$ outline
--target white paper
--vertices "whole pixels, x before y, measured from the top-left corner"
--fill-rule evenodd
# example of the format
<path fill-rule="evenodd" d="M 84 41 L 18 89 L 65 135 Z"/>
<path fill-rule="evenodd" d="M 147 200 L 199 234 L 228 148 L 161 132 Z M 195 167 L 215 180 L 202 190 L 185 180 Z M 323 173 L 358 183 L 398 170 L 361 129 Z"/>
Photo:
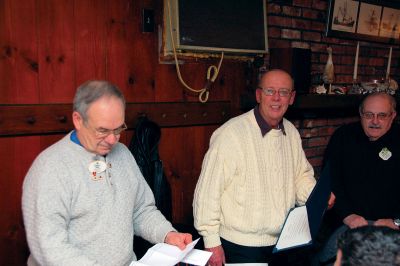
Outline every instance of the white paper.
<path fill-rule="evenodd" d="M 290 212 L 287 218 L 276 246 L 277 250 L 309 243 L 312 240 L 310 231 L 306 206 L 302 206 L 294 209 Z"/>
<path fill-rule="evenodd" d="M 181 261 L 183 263 L 185 263 L 195 265 L 205 265 L 208 261 L 212 254 L 212 252 L 205 251 L 196 249 L 192 249 Z"/>
<path fill-rule="evenodd" d="M 268 266 L 268 263 L 231 263 L 227 264 L 227 263 L 223 265 L 228 266 Z"/>
<path fill-rule="evenodd" d="M 195 265 L 204 266 L 207 262 L 212 253 L 207 251 L 201 251 L 193 248 L 199 240 L 199 238 L 194 241 L 186 246 L 185 250 L 180 250 L 178 247 L 164 243 L 160 243 L 155 245 L 149 249 L 146 253 L 139 261 L 135 261 L 130 264 L 130 266 L 173 266 L 180 262 L 184 262 L 188 263 Z"/>

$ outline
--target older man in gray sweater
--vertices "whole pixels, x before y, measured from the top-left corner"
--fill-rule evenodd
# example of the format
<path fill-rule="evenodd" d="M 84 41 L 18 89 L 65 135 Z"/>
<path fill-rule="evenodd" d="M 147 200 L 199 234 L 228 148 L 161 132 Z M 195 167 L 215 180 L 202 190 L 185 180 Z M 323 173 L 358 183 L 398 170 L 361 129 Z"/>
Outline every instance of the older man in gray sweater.
<path fill-rule="evenodd" d="M 125 145 L 118 142 L 122 131 L 126 129 L 125 120 L 125 101 L 123 95 L 116 86 L 105 81 L 89 81 L 78 88 L 74 101 L 73 121 L 75 129 L 59 141 L 42 152 L 33 163 L 26 176 L 23 187 L 22 208 L 27 238 L 31 254 L 27 265 L 127 265 L 136 258 L 133 249 L 133 234 L 138 235 L 153 243 L 164 242 L 177 246 L 182 249 L 192 240 L 191 235 L 176 232 L 172 226 L 155 207 L 153 194 L 143 177 L 132 155 Z"/>

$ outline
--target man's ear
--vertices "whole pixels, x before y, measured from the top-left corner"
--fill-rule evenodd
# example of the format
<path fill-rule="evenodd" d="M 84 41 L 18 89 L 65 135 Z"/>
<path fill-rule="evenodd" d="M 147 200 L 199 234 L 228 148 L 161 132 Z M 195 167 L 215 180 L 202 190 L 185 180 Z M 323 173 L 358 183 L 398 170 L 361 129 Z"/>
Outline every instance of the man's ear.
<path fill-rule="evenodd" d="M 83 119 L 79 113 L 75 111 L 72 114 L 72 119 L 75 129 L 79 130 L 83 125 Z"/>
<path fill-rule="evenodd" d="M 255 94 L 256 92 L 256 99 L 257 103 L 260 103 L 261 102 L 262 92 L 260 89 L 256 89 Z"/>
<path fill-rule="evenodd" d="M 292 105 L 294 101 L 296 93 L 296 91 L 292 91 L 291 95 L 290 96 L 289 105 Z"/>

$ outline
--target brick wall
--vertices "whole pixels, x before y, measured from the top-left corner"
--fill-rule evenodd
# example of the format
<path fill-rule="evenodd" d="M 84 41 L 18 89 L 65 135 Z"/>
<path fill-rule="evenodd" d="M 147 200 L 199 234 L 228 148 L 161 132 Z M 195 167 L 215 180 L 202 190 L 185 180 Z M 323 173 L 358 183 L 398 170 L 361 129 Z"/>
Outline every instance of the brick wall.
<path fill-rule="evenodd" d="M 315 119 L 291 120 L 299 131 L 302 138 L 303 145 L 305 153 L 309 161 L 313 166 L 317 176 L 319 176 L 322 164 L 324 153 L 327 145 L 331 136 L 336 129 L 340 126 L 352 122 L 360 120 L 358 117 L 348 117 L 344 118 L 339 118 L 331 119 L 325 118 Z"/>
<path fill-rule="evenodd" d="M 276 0 L 267 0 L 268 31 L 269 48 L 298 48 L 311 49 L 312 53 L 312 80 L 316 83 L 324 70 L 328 55 L 326 49 L 330 45 L 333 50 L 333 61 L 335 69 L 335 84 L 351 84 L 353 79 L 354 60 L 357 43 L 355 39 L 342 39 L 325 36 L 328 13 L 329 0 L 294 0 L 290 1 Z M 373 78 L 384 78 L 386 71 L 390 45 L 383 43 L 360 41 L 358 76 L 360 80 L 367 81 Z M 398 55 L 400 54 L 398 45 L 392 45 L 393 49 L 391 67 L 391 75 L 394 79 L 399 80 L 400 75 Z M 268 55 L 266 59 L 268 62 Z"/>
<path fill-rule="evenodd" d="M 327 37 L 325 33 L 328 13 L 329 0 L 267 0 L 268 34 L 270 48 L 296 48 L 311 49 L 312 55 L 311 63 L 312 67 L 311 74 L 313 86 L 319 83 L 325 66 L 328 54 L 326 48 L 331 45 L 333 51 L 333 61 L 335 69 L 335 79 L 334 84 L 347 85 L 352 84 L 354 63 L 357 40 Z M 300 120 L 292 121 L 299 130 L 303 140 L 303 147 L 310 162 L 318 175 L 320 171 L 324 152 L 330 137 L 336 128 L 343 124 L 358 120 L 358 116 L 331 119 L 325 118 Z M 360 41 L 358 76 L 360 80 L 365 81 L 375 78 L 385 78 L 390 45 L 382 43 Z M 398 56 L 399 52 L 398 46 L 393 46 L 391 73 L 392 78 L 398 81 L 400 73 Z M 268 69 L 269 55 L 265 59 L 265 64 Z"/>

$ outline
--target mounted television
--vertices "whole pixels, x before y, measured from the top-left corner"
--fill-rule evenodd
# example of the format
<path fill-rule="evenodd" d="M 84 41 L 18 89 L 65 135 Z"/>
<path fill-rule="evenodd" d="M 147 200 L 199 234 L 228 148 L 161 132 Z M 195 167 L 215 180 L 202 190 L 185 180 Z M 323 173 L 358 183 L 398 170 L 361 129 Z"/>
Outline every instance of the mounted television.
<path fill-rule="evenodd" d="M 171 39 L 171 33 L 172 35 L 177 52 L 225 52 L 237 54 L 262 54 L 268 52 L 266 10 L 265 0 L 175 0 L 164 0 L 164 28 L 163 32 L 164 48 L 164 55 L 172 54 L 173 50 Z"/>

